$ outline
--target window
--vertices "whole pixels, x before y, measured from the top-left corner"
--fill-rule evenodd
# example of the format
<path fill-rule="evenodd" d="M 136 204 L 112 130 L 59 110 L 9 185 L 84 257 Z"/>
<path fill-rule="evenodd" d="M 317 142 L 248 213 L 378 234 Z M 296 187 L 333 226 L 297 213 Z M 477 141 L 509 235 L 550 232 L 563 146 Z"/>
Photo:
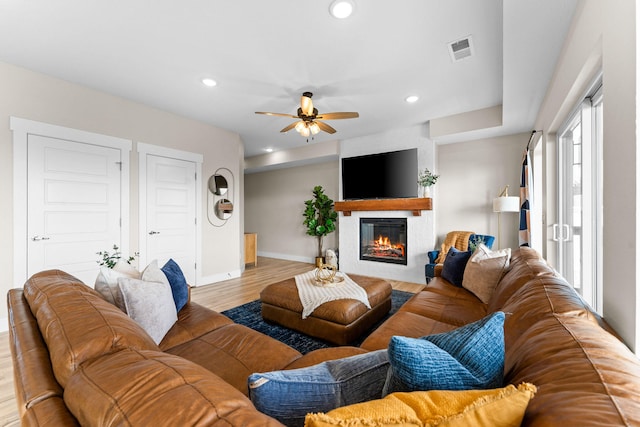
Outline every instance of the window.
<path fill-rule="evenodd" d="M 603 104 L 601 82 L 594 84 L 582 103 L 576 108 L 558 134 L 558 223 L 553 225 L 553 239 L 558 245 L 558 254 L 557 265 L 561 273 L 593 309 L 602 314 L 602 215 L 603 211 L 602 194 L 602 147 L 603 141 L 602 122 Z"/>

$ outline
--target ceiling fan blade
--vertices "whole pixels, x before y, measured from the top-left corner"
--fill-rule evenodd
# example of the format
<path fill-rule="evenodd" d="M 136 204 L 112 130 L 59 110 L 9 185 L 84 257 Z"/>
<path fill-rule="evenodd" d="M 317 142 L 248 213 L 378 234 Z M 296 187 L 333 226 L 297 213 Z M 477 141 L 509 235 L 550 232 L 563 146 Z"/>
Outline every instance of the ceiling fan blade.
<path fill-rule="evenodd" d="M 331 113 L 327 113 L 321 114 L 316 117 L 316 119 L 323 120 L 349 119 L 353 118 L 357 118 L 359 117 L 359 113 L 355 112 L 335 112 Z"/>
<path fill-rule="evenodd" d="M 282 113 L 264 112 L 255 112 L 255 114 L 262 114 L 272 116 L 278 116 L 292 118 L 297 118 L 297 116 L 289 114 Z"/>
<path fill-rule="evenodd" d="M 312 116 L 314 111 L 313 103 L 312 102 L 311 97 L 311 93 L 307 92 L 305 92 L 301 98 L 301 103 L 300 101 L 301 108 L 303 113 L 308 116 Z"/>
<path fill-rule="evenodd" d="M 327 124 L 322 122 L 317 121 L 315 122 L 321 130 L 330 134 L 332 134 L 336 132 L 336 130 L 332 127 Z"/>
<path fill-rule="evenodd" d="M 284 133 L 285 133 L 294 128 L 299 122 L 294 122 L 284 128 L 279 132 Z"/>

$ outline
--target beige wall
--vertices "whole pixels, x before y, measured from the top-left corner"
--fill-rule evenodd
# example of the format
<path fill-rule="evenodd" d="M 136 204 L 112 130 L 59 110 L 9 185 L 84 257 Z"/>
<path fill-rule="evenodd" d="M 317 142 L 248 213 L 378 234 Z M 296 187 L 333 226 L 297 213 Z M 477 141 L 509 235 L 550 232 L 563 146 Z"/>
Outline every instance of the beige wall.
<path fill-rule="evenodd" d="M 317 253 L 317 238 L 307 235 L 303 221 L 304 201 L 313 198 L 312 190 L 317 185 L 322 185 L 326 195 L 335 201 L 339 199 L 339 171 L 338 160 L 328 162 L 308 165 L 245 175 L 245 232 L 258 232 L 258 251 L 260 256 L 264 256 L 308 262 L 312 262 Z M 338 248 L 338 231 L 324 237 L 324 250 Z"/>
<path fill-rule="evenodd" d="M 640 296 L 638 290 L 638 268 L 640 264 L 638 231 L 638 184 L 639 178 L 636 122 L 638 117 L 637 100 L 637 19 L 636 2 L 629 0 L 606 2 L 594 0 L 582 0 L 579 4 L 569 35 L 537 121 L 536 128 L 545 131 L 544 149 L 547 163 L 545 176 L 547 229 L 555 221 L 555 217 L 553 160 L 556 147 L 555 134 L 572 107 L 581 100 L 585 90 L 598 72 L 602 71 L 604 108 L 604 150 L 603 157 L 604 179 L 604 243 L 603 247 L 604 261 L 603 271 L 604 279 L 603 312 L 605 318 L 617 331 L 628 345 L 637 353 L 640 340 Z M 553 263 L 553 243 L 547 238 L 549 260 Z"/>
<path fill-rule="evenodd" d="M 441 176 L 436 185 L 437 190 L 434 202 L 437 244 L 442 243 L 447 232 L 455 230 L 465 230 L 497 236 L 494 248 L 498 248 L 498 214 L 493 213 L 492 206 L 493 200 L 505 186 L 509 185 L 509 196 L 519 196 L 519 182 L 522 157 L 530 134 L 519 134 L 510 136 L 438 146 L 438 172 Z M 519 246 L 518 239 L 519 217 L 517 213 L 503 213 L 501 219 L 501 231 L 500 238 L 502 247 L 515 247 Z"/>
<path fill-rule="evenodd" d="M 134 140 L 134 145 L 131 157 L 130 251 L 137 251 L 138 222 L 137 159 L 135 143 L 141 142 L 198 153 L 204 156 L 202 171 L 205 186 L 208 177 L 221 167 L 229 168 L 237 180 L 235 193 L 236 212 L 224 227 L 216 228 L 206 222 L 206 196 L 204 184 L 202 190 L 203 209 L 202 216 L 202 264 L 199 275 L 210 281 L 227 277 L 231 274 L 238 275 L 241 270 L 241 233 L 242 219 L 240 166 L 243 153 L 242 142 L 237 134 L 77 85 L 0 62 L 0 198 L 5 202 L 0 205 L 0 269 L 3 273 L 0 292 L 5 294 L 8 289 L 21 285 L 13 280 L 13 227 L 12 134 L 9 128 L 9 120 L 11 116 L 107 135 Z M 7 318 L 6 305 L 0 305 L 0 318 Z M 226 242 L 223 247 L 217 242 Z"/>

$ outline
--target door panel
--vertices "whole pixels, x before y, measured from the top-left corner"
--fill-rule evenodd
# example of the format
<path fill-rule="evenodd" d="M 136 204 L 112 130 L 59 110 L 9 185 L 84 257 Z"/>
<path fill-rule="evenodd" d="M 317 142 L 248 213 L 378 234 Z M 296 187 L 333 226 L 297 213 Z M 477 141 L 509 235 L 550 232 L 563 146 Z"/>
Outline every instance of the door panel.
<path fill-rule="evenodd" d="M 194 162 L 159 156 L 151 154 L 146 154 L 146 225 L 147 229 L 145 247 L 146 260 L 151 261 L 156 259 L 161 267 L 170 257 L 178 263 L 189 283 L 195 284 L 196 274 L 196 166 Z"/>
<path fill-rule="evenodd" d="M 27 197 L 27 239 L 27 272 L 29 276 L 39 271 L 50 269 L 60 269 L 77 277 L 88 285 L 93 285 L 98 269 L 96 252 L 110 248 L 115 244 L 120 246 L 120 217 L 121 213 L 120 196 L 120 150 L 43 136 L 29 135 L 27 153 L 28 176 Z"/>

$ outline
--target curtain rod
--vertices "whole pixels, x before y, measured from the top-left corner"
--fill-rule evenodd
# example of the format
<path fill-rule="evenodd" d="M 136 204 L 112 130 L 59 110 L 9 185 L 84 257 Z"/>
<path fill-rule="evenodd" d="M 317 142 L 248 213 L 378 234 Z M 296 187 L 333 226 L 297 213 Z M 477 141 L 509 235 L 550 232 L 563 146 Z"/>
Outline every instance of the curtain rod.
<path fill-rule="evenodd" d="M 531 141 L 532 141 L 535 134 L 539 132 L 543 132 L 540 130 L 532 130 L 531 133 L 529 140 L 526 147 L 526 151 L 529 151 Z"/>

